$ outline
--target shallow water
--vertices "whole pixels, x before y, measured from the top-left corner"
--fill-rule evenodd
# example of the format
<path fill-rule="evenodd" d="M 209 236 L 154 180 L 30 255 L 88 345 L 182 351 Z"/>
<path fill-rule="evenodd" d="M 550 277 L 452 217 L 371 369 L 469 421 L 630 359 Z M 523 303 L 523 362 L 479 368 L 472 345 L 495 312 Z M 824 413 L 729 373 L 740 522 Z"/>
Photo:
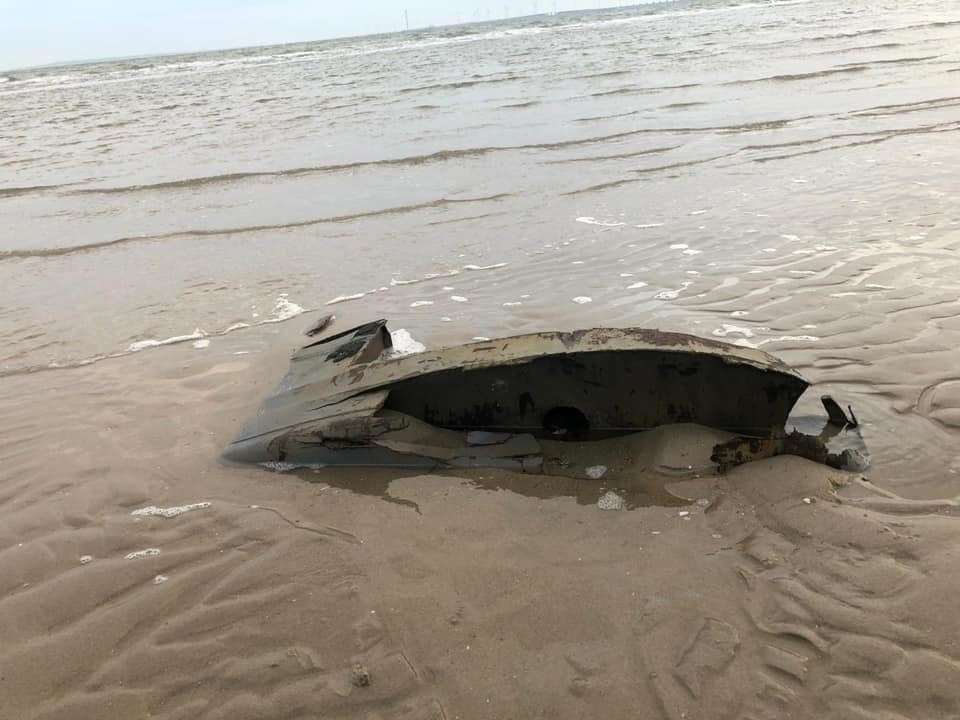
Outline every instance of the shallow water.
<path fill-rule="evenodd" d="M 170 338 L 214 336 L 229 330 L 255 335 L 257 325 L 344 299 L 358 317 L 386 316 L 429 345 L 543 329 L 611 325 L 656 326 L 757 346 L 785 357 L 816 383 L 859 409 L 881 473 L 905 483 L 937 483 L 958 469 L 958 241 L 957 192 L 960 7 L 930 3 L 801 3 L 691 5 L 565 15 L 394 36 L 5 73 L 11 80 L 0 85 L 0 200 L 5 228 L 0 244 L 0 371 L 4 376 L 136 350 Z"/>
<path fill-rule="evenodd" d="M 895 519 L 833 505 L 825 469 L 791 458 L 760 464 L 680 493 L 719 506 L 666 507 L 658 486 L 479 473 L 469 481 L 378 472 L 284 474 L 221 465 L 218 454 L 285 371 L 290 354 L 320 312 L 336 312 L 336 329 L 385 316 L 411 349 L 531 331 L 608 325 L 657 327 L 759 347 L 786 359 L 815 384 L 796 409 L 806 424 L 826 391 L 855 408 L 873 459 L 873 486 L 914 498 L 955 497 L 960 466 L 960 181 L 960 4 L 924 2 L 676 3 L 302 45 L 0 72 L 0 247 L 0 690 L 2 718 L 453 717 L 634 717 L 638 708 L 660 707 L 665 718 L 733 716 L 739 701 L 728 688 L 747 688 L 758 717 L 900 717 L 921 707 L 955 711 L 960 664 L 948 655 L 951 598 L 953 518 L 905 518 L 903 512 L 953 514 L 952 505 L 897 505 Z M 631 510 L 599 512 L 595 504 L 610 490 Z M 356 662 L 370 668 L 370 687 L 350 685 Z M 689 685 L 701 659 L 718 680 Z M 182 517 L 136 511 L 187 507 Z"/>

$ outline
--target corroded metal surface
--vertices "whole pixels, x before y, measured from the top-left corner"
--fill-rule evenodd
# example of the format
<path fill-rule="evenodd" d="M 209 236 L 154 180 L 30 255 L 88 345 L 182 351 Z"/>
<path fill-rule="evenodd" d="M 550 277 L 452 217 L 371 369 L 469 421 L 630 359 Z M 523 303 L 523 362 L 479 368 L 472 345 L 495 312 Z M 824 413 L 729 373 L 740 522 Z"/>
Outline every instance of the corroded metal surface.
<path fill-rule="evenodd" d="M 676 333 L 645 329 L 595 329 L 531 334 L 390 358 L 390 339 L 382 320 L 309 344 L 293 354 L 290 371 L 226 454 L 236 460 L 278 459 L 293 437 L 301 448 L 312 437 L 328 451 L 334 438 L 330 430 L 344 427 L 369 428 L 371 437 L 384 434 L 384 423 L 372 419 L 380 411 L 392 411 L 445 431 L 493 430 L 542 436 L 556 430 L 554 418 L 575 415 L 584 439 L 623 434 L 667 424 L 693 422 L 747 434 L 768 435 L 783 428 L 787 415 L 808 384 L 794 370 L 762 351 Z M 364 443 L 364 437 L 351 437 L 354 446 Z"/>

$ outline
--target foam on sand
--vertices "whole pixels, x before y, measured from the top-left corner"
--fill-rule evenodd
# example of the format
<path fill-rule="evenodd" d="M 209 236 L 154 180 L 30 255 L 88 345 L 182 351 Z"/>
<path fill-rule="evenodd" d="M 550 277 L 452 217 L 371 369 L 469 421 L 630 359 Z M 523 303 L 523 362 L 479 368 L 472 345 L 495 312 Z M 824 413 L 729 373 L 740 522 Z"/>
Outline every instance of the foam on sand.
<path fill-rule="evenodd" d="M 305 312 L 304 308 L 294 302 L 290 301 L 287 293 L 282 293 L 276 298 L 272 316 L 264 322 L 282 322 L 297 316 Z"/>
<path fill-rule="evenodd" d="M 495 269 L 501 268 L 506 266 L 509 263 L 503 262 L 493 264 L 484 266 L 482 266 L 471 264 L 466 265 L 462 268 L 467 271 L 479 271 Z"/>
<path fill-rule="evenodd" d="M 127 347 L 127 352 L 132 353 L 139 352 L 145 349 L 188 342 L 201 340 L 205 338 L 208 333 L 197 327 L 192 334 L 175 336 L 160 340 L 158 339 L 150 339 L 133 342 Z"/>
<path fill-rule="evenodd" d="M 426 346 L 422 343 L 414 339 L 408 330 L 402 328 L 391 332 L 391 338 L 393 345 L 389 355 L 392 357 L 398 357 L 422 352 L 426 350 Z"/>
<path fill-rule="evenodd" d="M 332 305 L 350 301 L 360 299 L 366 296 L 367 293 L 362 292 L 354 294 L 338 296 L 326 302 L 325 305 Z"/>
<path fill-rule="evenodd" d="M 724 323 L 721 327 L 712 331 L 712 335 L 719 337 L 725 337 L 729 335 L 734 335 L 738 334 L 748 338 L 755 336 L 752 330 L 748 328 L 730 324 Z"/>
<path fill-rule="evenodd" d="M 160 549 L 156 548 L 148 548 L 143 550 L 128 553 L 125 557 L 126 560 L 135 560 L 158 556 L 160 555 Z"/>
<path fill-rule="evenodd" d="M 165 508 L 156 506 L 149 506 L 132 511 L 130 515 L 138 517 L 155 517 L 172 518 L 191 511 L 209 508 L 212 504 L 206 501 L 179 506 L 174 506 Z"/>

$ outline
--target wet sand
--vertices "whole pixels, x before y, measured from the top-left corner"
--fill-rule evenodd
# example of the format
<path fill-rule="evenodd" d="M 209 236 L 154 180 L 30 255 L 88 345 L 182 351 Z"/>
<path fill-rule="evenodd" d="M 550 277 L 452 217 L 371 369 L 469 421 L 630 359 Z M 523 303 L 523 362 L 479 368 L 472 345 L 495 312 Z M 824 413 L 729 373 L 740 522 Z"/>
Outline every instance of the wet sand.
<path fill-rule="evenodd" d="M 828 1 L 667 6 L 287 47 L 1 73 L 0 214 L 0 719 L 260 718 L 810 718 L 909 720 L 960 717 L 956 612 L 960 449 L 960 223 L 957 168 L 960 8 L 922 0 L 886 5 Z M 688 427 L 655 435 L 651 457 L 690 459 L 687 475 L 638 461 L 630 440 L 570 452 L 613 468 L 599 480 L 489 472 L 414 476 L 378 471 L 277 473 L 222 464 L 219 453 L 283 375 L 304 328 L 331 310 L 338 330 L 382 316 L 430 349 L 479 337 L 603 326 L 655 327 L 760 347 L 786 360 L 813 382 L 794 420 L 817 414 L 823 392 L 855 407 L 873 462 L 867 481 L 794 458 L 776 458 L 715 477 Z M 612 489 L 627 509 L 602 511 L 597 503 Z"/>
<path fill-rule="evenodd" d="M 286 354 L 274 347 L 255 359 L 230 352 L 199 353 L 186 344 L 64 372 L 33 374 L 0 389 L 4 425 L 0 539 L 3 718 L 408 718 L 541 717 L 948 718 L 960 711 L 958 627 L 952 608 L 958 565 L 955 504 L 899 500 L 857 477 L 790 457 L 750 464 L 720 478 L 699 467 L 704 449 L 663 432 L 654 455 L 670 466 L 689 459 L 699 472 L 668 478 L 647 467 L 594 481 L 488 471 L 407 477 L 386 471 L 276 473 L 221 464 L 216 455 L 282 370 Z M 653 491 L 633 510 L 599 510 L 596 499 L 609 485 L 625 495 L 624 483 L 668 491 L 671 503 Z M 145 507 L 169 508 L 209 502 L 172 517 L 131 514 Z"/>

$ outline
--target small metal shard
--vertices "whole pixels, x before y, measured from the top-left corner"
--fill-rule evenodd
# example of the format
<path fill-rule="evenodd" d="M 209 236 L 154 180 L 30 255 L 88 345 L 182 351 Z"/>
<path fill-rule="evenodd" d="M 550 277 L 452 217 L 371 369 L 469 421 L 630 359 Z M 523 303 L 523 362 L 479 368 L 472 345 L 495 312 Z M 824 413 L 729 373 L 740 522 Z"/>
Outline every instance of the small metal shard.
<path fill-rule="evenodd" d="M 840 406 L 832 397 L 828 395 L 821 396 L 821 401 L 828 415 L 828 421 L 830 425 L 834 425 L 841 428 L 848 427 L 857 427 L 857 423 L 854 415 L 854 420 L 849 419 Z M 854 414 L 850 408 L 851 416 Z"/>
<path fill-rule="evenodd" d="M 309 337 L 314 337 L 322 332 L 332 325 L 335 319 L 335 315 L 331 314 L 326 314 L 317 319 L 316 321 L 305 330 L 305 335 Z"/>

